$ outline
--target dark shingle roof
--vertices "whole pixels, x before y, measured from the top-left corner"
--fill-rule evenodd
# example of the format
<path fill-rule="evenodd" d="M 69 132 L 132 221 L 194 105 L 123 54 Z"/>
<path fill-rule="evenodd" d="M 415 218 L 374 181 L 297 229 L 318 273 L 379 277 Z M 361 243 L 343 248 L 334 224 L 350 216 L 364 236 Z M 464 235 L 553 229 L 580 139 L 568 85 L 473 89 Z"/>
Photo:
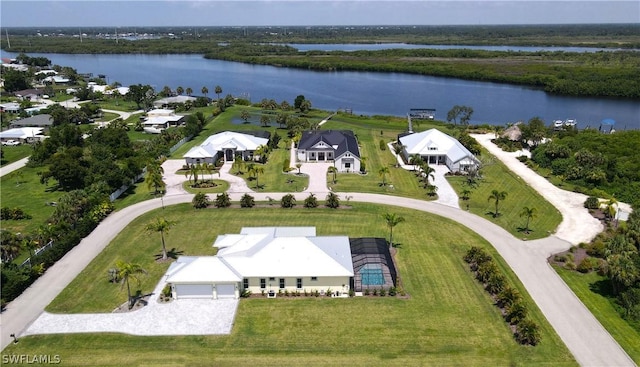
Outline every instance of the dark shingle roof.
<path fill-rule="evenodd" d="M 335 157 L 339 157 L 346 152 L 349 152 L 360 159 L 360 155 L 357 141 L 353 132 L 348 130 L 316 130 L 312 131 L 304 131 L 298 145 L 298 149 L 305 150 L 310 149 L 321 141 L 324 141 L 327 145 L 334 146 L 338 146 L 335 150 Z"/>
<path fill-rule="evenodd" d="M 11 127 L 47 127 L 53 125 L 53 119 L 51 115 L 47 114 L 41 114 L 11 122 Z"/>

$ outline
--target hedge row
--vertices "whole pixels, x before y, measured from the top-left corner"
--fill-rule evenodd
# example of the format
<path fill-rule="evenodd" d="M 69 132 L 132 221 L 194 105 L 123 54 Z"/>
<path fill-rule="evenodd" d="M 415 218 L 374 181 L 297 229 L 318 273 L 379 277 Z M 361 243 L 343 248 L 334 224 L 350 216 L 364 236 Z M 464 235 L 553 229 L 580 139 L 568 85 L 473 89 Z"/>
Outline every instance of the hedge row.
<path fill-rule="evenodd" d="M 484 285 L 485 289 L 492 297 L 496 301 L 495 305 L 500 308 L 504 318 L 510 325 L 516 339 L 520 344 L 531 345 L 535 346 L 539 343 L 541 338 L 538 325 L 528 317 L 528 310 L 517 290 L 507 283 L 506 277 L 501 272 L 494 260 L 486 251 L 478 247 L 471 247 L 467 252 L 463 259 L 469 264 L 471 271 L 475 273 L 476 279 Z"/>

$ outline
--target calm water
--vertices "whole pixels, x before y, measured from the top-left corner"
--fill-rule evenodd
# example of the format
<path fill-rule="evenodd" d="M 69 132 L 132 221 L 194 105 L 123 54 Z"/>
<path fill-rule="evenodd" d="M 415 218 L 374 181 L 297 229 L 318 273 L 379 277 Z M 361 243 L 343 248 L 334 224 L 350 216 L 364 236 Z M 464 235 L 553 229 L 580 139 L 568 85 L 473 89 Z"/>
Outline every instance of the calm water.
<path fill-rule="evenodd" d="M 472 123 L 504 124 L 539 116 L 548 123 L 558 119 L 578 119 L 578 128 L 598 127 L 601 120 L 608 118 L 616 120 L 615 129 L 640 129 L 640 101 L 612 99 L 564 97 L 546 94 L 542 91 L 525 87 L 483 82 L 395 73 L 351 72 L 319 72 L 205 59 L 199 55 L 100 55 L 30 54 L 49 58 L 54 64 L 73 67 L 80 73 L 106 74 L 109 83 L 118 82 L 125 86 L 133 84 L 149 84 L 159 91 L 166 85 L 174 89 L 179 86 L 192 88 L 195 95 L 199 94 L 203 86 L 209 88 L 209 97 L 215 97 L 214 87 L 219 84 L 223 89 L 223 95 L 245 96 L 255 103 L 264 98 L 293 102 L 296 96 L 302 94 L 317 108 L 331 110 L 342 108 L 351 108 L 355 114 L 404 116 L 410 108 L 436 108 L 436 119 L 446 119 L 447 112 L 455 105 L 471 106 L 474 110 Z M 14 57 L 17 55 L 3 52 L 2 57 Z"/>

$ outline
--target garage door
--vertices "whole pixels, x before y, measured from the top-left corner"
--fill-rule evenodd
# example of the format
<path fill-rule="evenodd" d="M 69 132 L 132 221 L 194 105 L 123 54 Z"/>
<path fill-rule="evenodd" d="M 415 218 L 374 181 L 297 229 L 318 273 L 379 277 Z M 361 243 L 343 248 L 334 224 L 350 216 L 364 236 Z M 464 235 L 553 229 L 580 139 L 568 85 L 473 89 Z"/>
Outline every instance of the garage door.
<path fill-rule="evenodd" d="M 178 299 L 183 298 L 213 298 L 213 286 L 210 284 L 176 284 L 176 291 Z"/>
<path fill-rule="evenodd" d="M 216 286 L 217 294 L 218 298 L 235 298 L 235 286 L 232 284 L 219 284 L 217 285 Z"/>

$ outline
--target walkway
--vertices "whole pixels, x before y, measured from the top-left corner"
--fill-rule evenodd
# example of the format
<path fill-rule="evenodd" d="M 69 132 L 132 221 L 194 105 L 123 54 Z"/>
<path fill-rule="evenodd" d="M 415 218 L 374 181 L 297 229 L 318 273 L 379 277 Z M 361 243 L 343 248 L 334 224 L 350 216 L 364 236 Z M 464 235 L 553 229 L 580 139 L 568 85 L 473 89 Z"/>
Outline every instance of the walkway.
<path fill-rule="evenodd" d="M 27 157 L 21 159 L 17 161 L 6 165 L 0 168 L 0 177 L 1 177 L 19 169 L 23 167 L 27 164 L 29 157 Z"/>

